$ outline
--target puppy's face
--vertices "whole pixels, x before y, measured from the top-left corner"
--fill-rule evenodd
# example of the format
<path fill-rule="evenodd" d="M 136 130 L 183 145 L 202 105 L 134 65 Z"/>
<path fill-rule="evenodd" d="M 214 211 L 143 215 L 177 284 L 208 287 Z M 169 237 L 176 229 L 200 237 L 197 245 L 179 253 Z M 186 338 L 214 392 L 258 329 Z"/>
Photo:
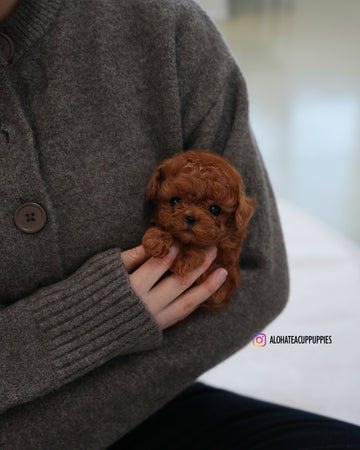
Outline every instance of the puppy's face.
<path fill-rule="evenodd" d="M 168 179 L 163 183 L 159 192 L 159 196 L 157 208 L 157 219 L 158 225 L 170 232 L 175 238 L 184 243 L 189 243 L 196 244 L 200 246 L 207 246 L 216 244 L 220 238 L 224 235 L 227 221 L 231 212 L 216 194 L 213 190 L 206 189 L 204 180 L 195 179 L 185 174 L 179 174 L 179 178 Z M 201 195 L 201 191 L 206 191 L 206 197 Z"/>
<path fill-rule="evenodd" d="M 171 233 L 176 239 L 185 244 L 194 244 L 198 246 L 207 246 L 216 245 L 222 240 L 237 233 L 239 227 L 245 228 L 253 210 L 247 212 L 247 218 L 240 220 L 239 210 L 250 207 L 247 203 L 242 181 L 240 176 L 230 163 L 217 155 L 206 151 L 191 151 L 184 153 L 178 154 L 163 163 L 155 172 L 149 184 L 147 194 L 147 199 L 155 201 L 155 211 L 154 220 L 156 225 Z"/>

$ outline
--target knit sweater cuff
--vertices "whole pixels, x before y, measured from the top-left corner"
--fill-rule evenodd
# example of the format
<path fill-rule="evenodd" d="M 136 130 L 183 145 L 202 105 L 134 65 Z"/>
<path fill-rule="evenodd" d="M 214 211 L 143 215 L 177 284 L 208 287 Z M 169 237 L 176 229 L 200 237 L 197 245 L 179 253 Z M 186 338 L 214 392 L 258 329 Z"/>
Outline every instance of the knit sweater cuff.
<path fill-rule="evenodd" d="M 64 384 L 80 376 L 116 356 L 151 349 L 159 346 L 162 340 L 162 332 L 155 320 L 132 289 L 118 249 L 114 248 L 98 254 L 90 259 L 68 278 L 58 283 L 40 289 L 32 300 L 32 314 L 41 331 L 41 338 L 56 372 Z"/>

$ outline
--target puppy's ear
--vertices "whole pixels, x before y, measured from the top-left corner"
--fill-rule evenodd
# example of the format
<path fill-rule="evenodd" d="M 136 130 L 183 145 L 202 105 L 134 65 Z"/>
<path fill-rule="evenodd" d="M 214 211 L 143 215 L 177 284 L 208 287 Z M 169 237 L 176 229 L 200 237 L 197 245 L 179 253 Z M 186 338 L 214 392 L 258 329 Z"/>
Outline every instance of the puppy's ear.
<path fill-rule="evenodd" d="M 237 208 L 234 214 L 235 216 L 235 223 L 236 229 L 246 232 L 249 222 L 255 211 L 256 200 L 247 196 L 243 185 L 241 185 L 239 189 L 238 203 Z"/>
<path fill-rule="evenodd" d="M 160 187 L 162 180 L 163 180 L 161 171 L 161 167 L 158 167 L 154 172 L 148 184 L 146 194 L 146 199 L 150 201 L 154 201 L 157 198 Z"/>

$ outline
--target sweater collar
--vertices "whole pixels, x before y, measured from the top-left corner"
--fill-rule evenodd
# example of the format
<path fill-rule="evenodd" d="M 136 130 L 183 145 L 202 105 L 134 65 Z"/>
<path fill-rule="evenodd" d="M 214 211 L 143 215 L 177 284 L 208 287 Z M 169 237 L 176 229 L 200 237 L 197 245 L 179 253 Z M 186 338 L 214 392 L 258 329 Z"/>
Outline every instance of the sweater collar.
<path fill-rule="evenodd" d="M 11 62 L 15 62 L 23 53 L 29 51 L 43 35 L 45 35 L 49 27 L 53 22 L 63 0 L 20 0 L 15 8 L 9 16 L 0 23 L 0 32 L 7 34 L 13 41 L 15 49 L 14 56 Z"/>

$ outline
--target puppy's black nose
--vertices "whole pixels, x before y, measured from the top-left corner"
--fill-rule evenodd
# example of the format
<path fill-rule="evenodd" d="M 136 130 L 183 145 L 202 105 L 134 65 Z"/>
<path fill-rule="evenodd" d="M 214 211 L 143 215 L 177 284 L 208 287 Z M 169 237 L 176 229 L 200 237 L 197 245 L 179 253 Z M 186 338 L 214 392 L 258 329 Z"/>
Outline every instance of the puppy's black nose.
<path fill-rule="evenodd" d="M 191 216 L 186 216 L 186 222 L 190 225 L 192 225 L 196 223 L 197 219 L 195 217 Z"/>

